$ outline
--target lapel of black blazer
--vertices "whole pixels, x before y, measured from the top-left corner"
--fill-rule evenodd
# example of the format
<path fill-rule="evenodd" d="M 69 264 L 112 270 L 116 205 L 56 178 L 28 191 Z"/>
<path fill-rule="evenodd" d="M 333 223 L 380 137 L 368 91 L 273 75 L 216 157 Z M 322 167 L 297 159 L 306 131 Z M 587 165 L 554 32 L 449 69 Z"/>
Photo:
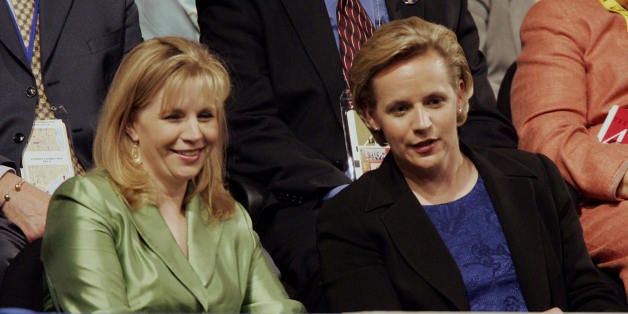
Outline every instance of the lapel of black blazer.
<path fill-rule="evenodd" d="M 46 67 L 51 55 L 54 50 L 65 24 L 67 16 L 73 3 L 73 0 L 44 0 L 39 2 L 40 8 L 40 37 L 41 57 L 41 61 L 44 71 Z"/>
<path fill-rule="evenodd" d="M 407 185 L 404 178 L 389 153 L 384 162 L 375 174 L 375 177 L 369 188 L 369 198 L 367 211 L 388 207 L 381 212 L 380 218 L 385 226 L 393 242 L 400 254 L 417 273 L 435 289 L 448 299 L 459 310 L 469 310 L 469 303 L 466 296 L 466 290 L 457 266 L 433 224 Z"/>
<path fill-rule="evenodd" d="M 14 55 L 16 59 L 20 60 L 23 66 L 30 71 L 30 66 L 29 66 L 23 49 L 19 41 L 13 18 L 11 14 L 10 9 L 5 1 L 0 1 L 0 43 L 9 51 Z"/>
<path fill-rule="evenodd" d="M 524 165 L 520 164 L 517 160 L 508 158 L 506 153 L 501 153 L 500 158 L 487 158 L 488 155 L 469 148 L 462 145 L 463 152 L 472 160 L 481 175 L 487 190 L 490 196 L 506 237 L 521 288 L 528 307 L 540 304 L 550 304 L 551 291 L 546 260 L 545 246 L 549 244 L 544 237 L 542 218 L 539 213 L 533 185 L 538 177 Z"/>
<path fill-rule="evenodd" d="M 281 0 L 284 7 L 309 56 L 312 63 L 316 69 L 325 85 L 327 91 L 330 104 L 334 106 L 333 110 L 339 122 L 341 121 L 339 100 L 345 84 L 342 77 L 342 69 L 339 54 L 328 17 L 324 1 L 301 1 Z"/>
<path fill-rule="evenodd" d="M 506 158 L 507 154 L 502 154 L 502 158 L 487 158 L 485 154 L 462 145 L 463 152 L 472 160 L 481 175 L 505 234 L 523 294 L 528 306 L 539 304 L 549 304 L 551 294 L 547 271 L 545 251 L 541 217 L 536 209 L 537 205 L 533 185 L 536 175 L 514 159 Z M 383 208 L 381 218 L 398 250 L 412 268 L 438 291 L 448 298 L 459 310 L 469 310 L 467 295 L 458 267 L 431 221 L 409 189 L 400 171 L 389 154 L 379 170 L 374 173 L 375 177 L 369 188 L 369 198 L 367 211 Z"/>

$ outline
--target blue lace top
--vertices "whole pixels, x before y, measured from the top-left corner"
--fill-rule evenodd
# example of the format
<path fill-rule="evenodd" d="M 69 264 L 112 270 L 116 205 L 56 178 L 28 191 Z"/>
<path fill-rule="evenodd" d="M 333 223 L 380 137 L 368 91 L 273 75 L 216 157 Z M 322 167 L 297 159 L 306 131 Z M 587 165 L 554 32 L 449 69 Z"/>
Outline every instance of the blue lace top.
<path fill-rule="evenodd" d="M 471 311 L 528 311 L 519 284 L 506 239 L 490 198 L 482 180 L 480 176 L 471 192 L 459 199 L 449 203 L 435 205 L 423 206 L 457 264 L 462 276 L 466 289 Z"/>

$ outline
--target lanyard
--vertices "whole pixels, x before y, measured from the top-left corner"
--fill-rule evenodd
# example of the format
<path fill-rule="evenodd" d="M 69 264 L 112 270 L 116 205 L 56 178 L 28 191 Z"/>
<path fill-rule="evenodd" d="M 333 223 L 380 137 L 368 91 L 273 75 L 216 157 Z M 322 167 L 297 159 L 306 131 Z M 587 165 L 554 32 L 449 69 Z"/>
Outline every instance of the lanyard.
<path fill-rule="evenodd" d="M 10 0 L 6 0 L 7 4 L 11 9 L 11 11 L 13 18 L 13 23 L 17 32 L 18 37 L 26 58 L 30 65 L 32 61 L 34 47 L 34 43 L 36 35 L 36 31 L 38 19 L 38 8 L 39 0 L 35 0 L 34 6 L 33 19 L 30 27 L 29 44 L 28 49 L 24 44 L 20 30 L 14 10 Z"/>

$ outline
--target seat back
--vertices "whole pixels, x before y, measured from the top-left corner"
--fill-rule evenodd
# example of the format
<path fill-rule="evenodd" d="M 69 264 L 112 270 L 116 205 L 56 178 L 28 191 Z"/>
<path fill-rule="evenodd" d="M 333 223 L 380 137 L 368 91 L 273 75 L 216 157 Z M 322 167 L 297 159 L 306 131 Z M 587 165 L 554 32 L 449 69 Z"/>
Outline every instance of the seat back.
<path fill-rule="evenodd" d="M 510 121 L 512 121 L 511 110 L 510 95 L 512 82 L 517 66 L 516 62 L 513 62 L 509 67 L 505 73 L 500 86 L 497 97 L 497 107 L 500 112 Z"/>
<path fill-rule="evenodd" d="M 246 177 L 232 173 L 230 173 L 228 177 L 228 188 L 233 197 L 245 207 L 254 221 L 258 221 L 264 202 L 264 195 L 265 191 L 261 185 Z"/>

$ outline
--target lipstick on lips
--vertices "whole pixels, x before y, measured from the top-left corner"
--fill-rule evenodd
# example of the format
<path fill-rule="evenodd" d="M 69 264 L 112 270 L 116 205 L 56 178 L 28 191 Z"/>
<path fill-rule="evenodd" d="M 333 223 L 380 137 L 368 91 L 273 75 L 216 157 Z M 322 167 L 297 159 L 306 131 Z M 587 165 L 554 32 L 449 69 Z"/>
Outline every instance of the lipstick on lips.
<path fill-rule="evenodd" d="M 432 149 L 433 149 L 437 142 L 437 139 L 428 139 L 420 142 L 416 144 L 412 145 L 414 149 L 417 153 L 424 154 L 430 153 Z"/>
<path fill-rule="evenodd" d="M 173 152 L 175 152 L 179 158 L 185 162 L 191 163 L 195 162 L 200 158 L 201 154 L 201 153 L 204 148 L 198 148 L 200 149 L 186 150 L 173 150 Z"/>

